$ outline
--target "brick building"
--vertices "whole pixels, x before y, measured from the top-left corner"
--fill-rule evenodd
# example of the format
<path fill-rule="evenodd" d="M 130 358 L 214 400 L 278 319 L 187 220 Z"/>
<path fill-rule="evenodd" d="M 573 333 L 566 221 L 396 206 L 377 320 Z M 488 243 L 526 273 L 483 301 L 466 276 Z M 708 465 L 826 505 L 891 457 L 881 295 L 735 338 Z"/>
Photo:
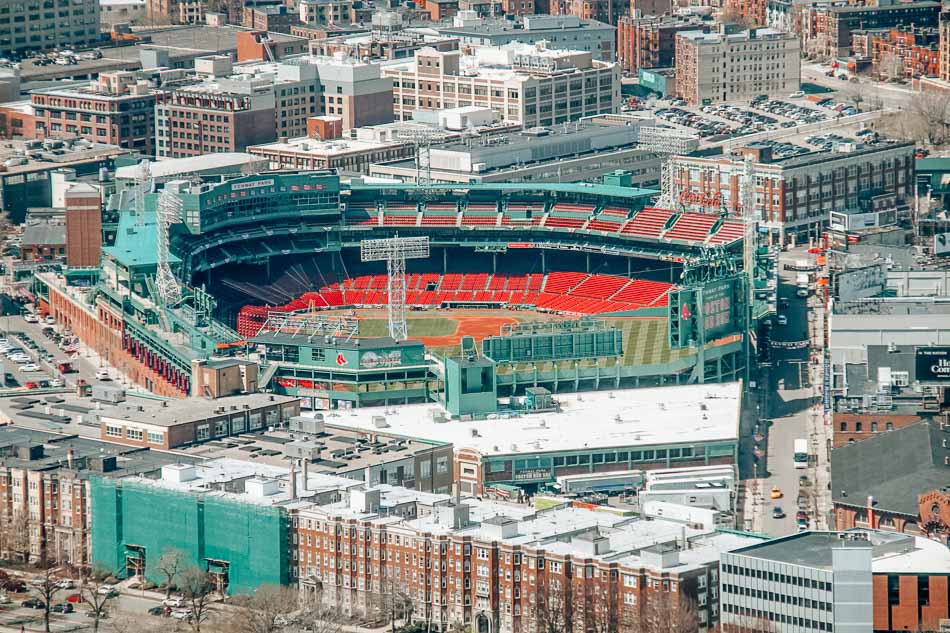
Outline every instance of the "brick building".
<path fill-rule="evenodd" d="M 671 68 L 675 66 L 676 33 L 683 31 L 693 31 L 707 29 L 699 19 L 691 17 L 646 15 L 642 17 L 633 17 L 625 16 L 620 18 L 617 25 L 617 57 L 623 71 L 634 74 L 641 68 L 649 69 L 656 68 Z"/>
<path fill-rule="evenodd" d="M 338 503 L 301 509 L 293 517 L 296 568 L 292 572 L 304 592 L 317 591 L 345 612 L 371 612 L 385 605 L 390 596 L 411 605 L 412 619 L 444 630 L 453 623 L 486 627 L 498 632 L 525 632 L 543 629 L 554 618 L 571 623 L 568 630 L 636 631 L 645 619 L 676 611 L 676 604 L 694 604 L 700 631 L 713 627 L 718 619 L 718 559 L 721 552 L 759 542 L 753 537 L 710 532 L 661 519 L 644 521 L 564 505 L 540 512 L 527 507 L 467 499 L 454 503 L 449 496 L 411 495 L 407 491 L 383 486 L 372 489 L 353 489 Z"/>
<path fill-rule="evenodd" d="M 36 122 L 36 138 L 83 138 L 93 142 L 106 143 L 150 155 L 154 152 L 154 108 L 156 100 L 156 91 L 150 82 L 138 79 L 135 73 L 124 71 L 101 73 L 96 82 L 83 87 L 51 88 L 33 91 L 31 96 Z"/>
<path fill-rule="evenodd" d="M 36 116 L 32 104 L 28 101 L 8 103 L 0 104 L 0 137 L 7 139 L 15 138 L 32 139 L 37 138 L 36 127 Z"/>
<path fill-rule="evenodd" d="M 802 34 L 802 49 L 807 55 L 822 58 L 836 58 L 850 55 L 855 30 L 879 29 L 898 27 L 937 28 L 941 6 L 940 2 L 918 1 L 914 2 L 887 4 L 872 3 L 864 4 L 854 4 L 843 2 L 806 4 L 801 14 Z"/>
<path fill-rule="evenodd" d="M 740 214 L 740 183 L 744 168 L 742 157 L 751 152 L 756 183 L 755 213 L 776 240 L 785 241 L 792 234 L 807 238 L 808 234 L 816 235 L 827 224 L 830 211 L 857 208 L 861 193 L 873 190 L 895 194 L 899 203 L 905 203 L 913 194 L 914 146 L 908 142 L 886 142 L 871 146 L 846 142 L 829 151 L 818 151 L 787 158 L 774 158 L 767 147 L 754 145 L 740 149 L 740 156 L 678 157 L 674 158 L 673 177 L 682 202 L 690 209 L 717 213 L 723 209 L 732 214 Z"/>
<path fill-rule="evenodd" d="M 832 492 L 836 528 L 867 527 L 917 535 L 923 534 L 919 496 L 945 487 L 950 478 L 950 426 L 941 421 L 919 423 L 843 446 L 833 451 L 831 460 Z"/>
<path fill-rule="evenodd" d="M 858 30 L 853 32 L 852 49 L 855 57 L 871 59 L 873 73 L 882 79 L 909 79 L 924 76 L 935 77 L 939 75 L 940 58 L 939 43 L 939 30 L 935 28 L 920 28 L 909 26 L 888 29 Z"/>
<path fill-rule="evenodd" d="M 27 224 L 22 237 L 20 252 L 20 260 L 25 261 L 39 262 L 46 261 L 63 261 L 66 249 L 66 230 L 61 222 L 37 222 Z"/>
<path fill-rule="evenodd" d="M 46 561 L 87 567 L 91 565 L 89 479 L 91 475 L 109 478 L 151 473 L 160 469 L 162 464 L 184 460 L 190 462 L 192 458 L 123 447 L 70 434 L 62 434 L 10 426 L 0 427 L 0 442 L 4 447 L 0 460 L 0 521 L 4 534 L 0 546 L 5 559 L 17 560 L 27 556 L 30 561 Z"/>
<path fill-rule="evenodd" d="M 243 8 L 242 21 L 243 26 L 257 31 L 270 32 L 290 33 L 292 26 L 300 24 L 299 15 L 284 5 L 272 6 L 247 6 Z"/>
<path fill-rule="evenodd" d="M 80 183 L 70 186 L 65 195 L 66 249 L 66 264 L 71 267 L 97 267 L 100 262 L 103 235 L 102 228 L 102 194 L 98 188 L 86 183 Z"/>

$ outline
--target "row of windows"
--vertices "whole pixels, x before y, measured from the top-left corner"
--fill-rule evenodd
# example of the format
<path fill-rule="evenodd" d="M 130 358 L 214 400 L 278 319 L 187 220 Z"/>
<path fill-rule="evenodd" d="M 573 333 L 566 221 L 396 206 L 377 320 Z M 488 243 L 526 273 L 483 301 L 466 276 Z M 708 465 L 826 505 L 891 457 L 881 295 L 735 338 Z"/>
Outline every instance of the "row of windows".
<path fill-rule="evenodd" d="M 728 584 L 723 584 L 723 593 L 726 593 L 755 598 L 761 600 L 765 600 L 807 608 L 830 612 L 832 607 L 831 603 L 788 595 L 784 593 L 768 591 Z"/>
<path fill-rule="evenodd" d="M 749 577 L 767 581 L 778 582 L 806 588 L 817 589 L 823 591 L 831 591 L 831 583 L 823 581 L 778 573 L 759 569 L 751 569 L 729 564 L 723 564 L 723 573 L 730 573 L 739 576 Z"/>
<path fill-rule="evenodd" d="M 738 607 L 728 604 L 723 604 L 723 612 L 730 613 L 749 618 L 759 618 L 773 622 L 808 628 L 820 631 L 832 631 L 832 623 L 817 621 L 810 619 L 764 611 L 742 607 Z"/>

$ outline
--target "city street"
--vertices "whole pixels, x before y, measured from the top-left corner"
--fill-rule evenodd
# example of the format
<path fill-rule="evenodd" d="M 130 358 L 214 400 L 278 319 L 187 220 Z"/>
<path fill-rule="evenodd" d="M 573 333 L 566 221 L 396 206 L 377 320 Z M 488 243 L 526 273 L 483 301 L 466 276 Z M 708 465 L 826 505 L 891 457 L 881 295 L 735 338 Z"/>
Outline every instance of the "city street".
<path fill-rule="evenodd" d="M 795 348 L 794 343 L 809 340 L 811 350 L 821 350 L 822 305 L 813 294 L 806 299 L 796 296 L 795 270 L 784 270 L 784 265 L 811 257 L 803 247 L 780 254 L 778 299 L 788 301 L 788 307 L 778 311 L 788 320 L 786 325 L 779 324 L 779 317 L 773 319 L 772 339 L 780 346 L 772 348 L 772 366 L 769 374 L 768 397 L 762 417 L 768 420 L 766 466 L 768 472 L 753 481 L 746 489 L 746 527 L 757 532 L 778 536 L 797 532 L 796 514 L 800 509 L 808 514 L 810 528 L 826 527 L 825 516 L 827 509 L 827 454 L 818 448 L 826 445 L 824 439 L 827 435 L 820 409 L 821 365 L 810 362 L 810 351 L 808 347 Z M 795 468 L 793 461 L 795 439 L 809 439 L 809 468 Z M 780 508 L 784 516 L 774 516 L 775 508 Z"/>

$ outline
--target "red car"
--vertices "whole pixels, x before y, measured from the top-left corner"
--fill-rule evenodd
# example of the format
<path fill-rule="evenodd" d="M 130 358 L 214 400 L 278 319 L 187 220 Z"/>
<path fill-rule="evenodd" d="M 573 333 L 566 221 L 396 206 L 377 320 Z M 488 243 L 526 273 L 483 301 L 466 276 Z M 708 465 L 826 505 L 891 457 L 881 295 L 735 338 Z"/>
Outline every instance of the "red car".
<path fill-rule="evenodd" d="M 66 602 L 71 603 L 79 603 L 82 601 L 82 597 L 80 594 L 76 593 L 77 594 L 72 594 L 68 596 L 67 595 Z"/>
<path fill-rule="evenodd" d="M 796 515 L 796 519 L 799 520 L 808 520 L 808 517 L 809 518 L 807 513 L 803 511 L 798 511 Z"/>

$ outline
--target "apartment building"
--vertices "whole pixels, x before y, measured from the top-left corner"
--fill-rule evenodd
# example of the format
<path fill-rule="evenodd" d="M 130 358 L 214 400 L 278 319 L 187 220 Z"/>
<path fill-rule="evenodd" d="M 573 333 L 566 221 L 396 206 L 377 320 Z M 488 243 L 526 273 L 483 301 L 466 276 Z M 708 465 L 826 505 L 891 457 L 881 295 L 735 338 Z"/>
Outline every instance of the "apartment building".
<path fill-rule="evenodd" d="M 83 138 L 90 141 L 110 144 L 149 155 L 154 152 L 156 91 L 150 82 L 139 79 L 135 73 L 126 71 L 101 73 L 97 81 L 85 86 L 41 89 L 32 92 L 31 99 L 34 110 L 36 138 Z"/>
<path fill-rule="evenodd" d="M 636 74 L 640 68 L 648 69 L 657 68 L 671 68 L 675 66 L 676 34 L 680 32 L 702 30 L 708 29 L 701 19 L 691 16 L 666 16 L 647 15 L 640 17 L 623 16 L 617 23 L 617 58 L 624 72 Z"/>
<path fill-rule="evenodd" d="M 721 560 L 721 581 L 722 625 L 740 630 L 766 630 L 811 632 L 860 633 L 872 631 L 938 630 L 942 620 L 947 618 L 948 588 L 946 571 L 950 566 L 950 551 L 941 543 L 924 538 L 873 530 L 858 529 L 841 532 L 804 532 L 759 543 L 723 554 Z"/>
<path fill-rule="evenodd" d="M 27 0 L 23 2 L 4 2 L 0 8 L 0 55 L 24 55 L 32 51 L 45 51 L 57 48 L 86 47 L 95 45 L 100 39 L 100 8 L 98 0 Z"/>
<path fill-rule="evenodd" d="M 937 77 L 939 73 L 940 58 L 939 45 L 939 30 L 935 28 L 920 28 L 911 26 L 886 29 L 854 30 L 852 37 L 852 49 L 856 58 L 870 58 L 872 66 L 872 73 L 883 80 L 898 79 L 909 79 L 924 76 Z"/>
<path fill-rule="evenodd" d="M 859 3 L 836 0 L 835 2 L 806 4 L 801 12 L 802 49 L 808 55 L 821 58 L 833 58 L 851 55 L 854 30 L 900 27 L 937 28 L 942 3 L 929 1 L 895 2 L 891 1 Z"/>
<path fill-rule="evenodd" d="M 510 633 L 543 630 L 551 618 L 575 623 L 571 630 L 637 631 L 646 619 L 669 617 L 682 605 L 693 603 L 699 629 L 704 631 L 718 623 L 718 558 L 723 552 L 757 543 L 759 539 L 748 536 L 719 533 L 661 519 L 646 521 L 562 505 L 543 511 L 524 506 L 420 493 L 383 486 L 348 490 L 339 502 L 299 509 L 292 517 L 295 567 L 292 572 L 303 592 L 319 590 L 345 613 L 377 610 L 391 595 L 411 606 L 412 619 L 445 631 L 453 623 Z"/>
<path fill-rule="evenodd" d="M 717 34 L 700 31 L 685 31 L 676 34 L 675 52 L 676 66 L 676 89 L 680 97 L 695 105 L 721 101 L 746 100 L 758 95 L 786 95 L 799 89 L 801 78 L 800 44 L 797 35 L 769 29 L 751 29 L 736 33 L 723 26 Z"/>
<path fill-rule="evenodd" d="M 893 192 L 899 204 L 905 204 L 913 195 L 914 148 L 912 143 L 895 141 L 868 145 L 847 141 L 828 151 L 817 151 L 786 158 L 774 158 L 767 146 L 751 145 L 741 149 L 736 156 L 678 157 L 674 159 L 673 176 L 681 202 L 691 209 L 718 213 L 724 210 L 732 214 L 741 214 L 740 184 L 744 173 L 743 157 L 748 154 L 752 157 L 755 182 L 755 213 L 774 240 L 807 239 L 808 234 L 816 235 L 828 224 L 830 211 L 857 208 L 863 192 Z"/>
<path fill-rule="evenodd" d="M 461 13 L 455 17 L 452 27 L 436 27 L 440 34 L 457 39 L 463 47 L 500 46 L 514 42 L 529 44 L 545 41 L 548 47 L 554 49 L 560 48 L 590 52 L 594 59 L 610 62 L 615 60 L 615 27 L 595 20 L 584 20 L 572 15 L 526 15 L 519 20 L 501 19 L 485 19 Z"/>
<path fill-rule="evenodd" d="M 76 436 L 9 426 L 0 427 L 0 517 L 3 536 L 0 540 L 0 551 L 7 560 L 47 561 L 83 567 L 91 564 L 90 524 L 91 520 L 89 480 L 91 476 L 111 478 L 156 472 L 164 464 L 182 460 L 192 462 L 192 458 L 126 448 L 113 444 Z"/>
<path fill-rule="evenodd" d="M 284 5 L 265 5 L 261 6 L 244 6 L 242 14 L 242 23 L 244 27 L 266 32 L 273 32 L 290 33 L 292 26 L 299 24 L 299 15 Z"/>
<path fill-rule="evenodd" d="M 487 106 L 498 112 L 502 119 L 521 122 L 525 127 L 554 125 L 597 114 L 614 112 L 619 108 L 620 94 L 619 64 L 593 59 L 591 52 L 549 50 L 542 42 L 532 45 L 513 43 L 502 46 L 476 49 L 473 55 L 464 55 L 457 51 L 438 51 L 427 47 L 415 52 L 415 59 L 383 67 L 383 75 L 393 79 L 393 106 L 396 120 L 410 120 L 414 110 L 441 110 L 464 106 Z"/>

